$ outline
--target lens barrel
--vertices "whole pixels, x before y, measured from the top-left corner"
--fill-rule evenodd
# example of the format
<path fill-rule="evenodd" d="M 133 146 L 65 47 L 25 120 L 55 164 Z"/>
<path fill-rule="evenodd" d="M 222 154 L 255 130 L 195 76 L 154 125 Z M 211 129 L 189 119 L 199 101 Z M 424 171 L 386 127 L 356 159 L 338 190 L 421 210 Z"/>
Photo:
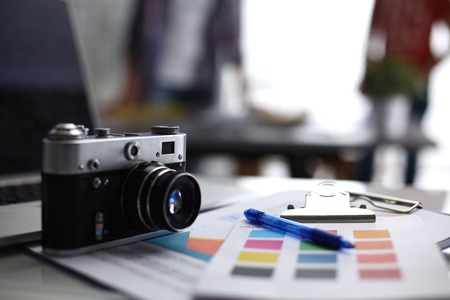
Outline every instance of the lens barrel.
<path fill-rule="evenodd" d="M 172 231 L 179 231 L 191 225 L 195 220 L 199 213 L 201 201 L 201 194 L 199 185 L 195 178 L 190 174 L 185 172 L 178 172 L 158 162 L 143 162 L 134 166 L 129 172 L 126 177 L 122 187 L 121 203 L 122 211 L 127 221 L 135 228 L 147 231 L 153 231 L 165 229 Z"/>

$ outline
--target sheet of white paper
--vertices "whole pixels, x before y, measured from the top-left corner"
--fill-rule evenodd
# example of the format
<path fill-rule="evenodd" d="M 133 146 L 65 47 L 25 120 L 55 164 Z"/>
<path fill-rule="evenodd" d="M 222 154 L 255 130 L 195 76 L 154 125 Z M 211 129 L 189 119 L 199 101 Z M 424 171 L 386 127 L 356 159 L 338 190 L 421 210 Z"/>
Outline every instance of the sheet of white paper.
<path fill-rule="evenodd" d="M 74 257 L 64 258 L 46 257 L 68 268 L 122 292 L 134 298 L 151 299 L 189 299 L 193 296 L 195 286 L 212 258 L 217 252 L 235 224 L 242 216 L 242 212 L 249 207 L 254 207 L 274 214 L 278 214 L 285 209 L 287 204 L 293 204 L 298 207 L 304 204 L 305 191 L 296 190 L 276 194 L 271 196 L 240 202 L 230 206 L 200 214 L 193 226 L 188 230 L 147 241 L 117 247 L 111 249 Z M 434 233 L 432 242 L 437 242 L 450 236 L 450 217 L 429 212 L 420 213 L 421 218 L 435 221 L 428 229 Z M 40 247 L 31 249 L 42 254 L 42 249 Z"/>
<path fill-rule="evenodd" d="M 197 281 L 198 277 L 203 271 L 207 263 L 201 260 L 149 244 L 145 242 L 138 242 L 79 256 L 63 258 L 46 257 L 68 268 L 97 281 L 135 299 L 190 299 L 193 291 L 193 286 Z M 41 247 L 30 249 L 42 254 Z"/>
<path fill-rule="evenodd" d="M 145 241 L 134 243 L 73 257 L 54 257 L 43 254 L 41 246 L 31 248 L 31 250 L 61 265 L 123 293 L 135 299 L 191 299 L 194 293 L 194 289 L 198 279 L 203 272 L 210 260 L 224 241 L 237 220 L 241 217 L 241 213 L 247 206 L 244 201 L 234 205 L 200 214 L 192 227 L 184 232 L 176 233 Z"/>
<path fill-rule="evenodd" d="M 315 226 L 327 230 L 334 231 L 355 243 L 356 249 L 335 251 L 304 242 L 295 237 L 279 231 L 265 229 L 251 224 L 244 220 L 237 222 L 227 239 L 211 261 L 199 284 L 197 292 L 198 298 L 205 299 L 217 298 L 284 299 L 407 299 L 415 298 L 426 299 L 450 295 L 450 286 L 448 281 L 446 264 L 437 247 L 428 236 L 420 217 L 410 215 L 402 217 L 380 217 L 376 223 L 356 224 L 322 224 Z"/>

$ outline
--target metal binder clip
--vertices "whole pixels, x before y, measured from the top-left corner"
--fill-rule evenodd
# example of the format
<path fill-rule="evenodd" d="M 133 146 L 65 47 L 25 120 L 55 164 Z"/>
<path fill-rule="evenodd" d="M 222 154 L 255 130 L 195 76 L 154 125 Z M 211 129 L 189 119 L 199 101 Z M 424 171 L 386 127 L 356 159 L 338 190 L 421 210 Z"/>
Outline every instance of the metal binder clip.
<path fill-rule="evenodd" d="M 303 223 L 372 223 L 376 221 L 376 217 L 374 212 L 365 208 L 361 208 L 351 207 L 350 202 L 350 193 L 338 189 L 336 183 L 330 181 L 326 181 L 319 184 L 316 189 L 307 194 L 305 200 L 305 206 L 302 208 L 289 208 L 280 215 L 280 217 Z"/>

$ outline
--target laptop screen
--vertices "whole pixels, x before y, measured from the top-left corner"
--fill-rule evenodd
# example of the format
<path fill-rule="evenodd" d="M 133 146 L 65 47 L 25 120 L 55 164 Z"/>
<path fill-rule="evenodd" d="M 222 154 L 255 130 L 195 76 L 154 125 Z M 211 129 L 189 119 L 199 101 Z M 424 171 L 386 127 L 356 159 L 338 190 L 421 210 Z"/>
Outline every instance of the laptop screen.
<path fill-rule="evenodd" d="M 67 6 L 64 2 L 57 0 L 0 0 L 0 159 L 0 175 L 37 171 L 41 170 L 42 150 L 42 140 L 55 124 L 62 122 L 82 124 L 89 128 L 93 126 L 85 87 L 83 83 L 83 75 L 81 62 L 72 29 Z"/>

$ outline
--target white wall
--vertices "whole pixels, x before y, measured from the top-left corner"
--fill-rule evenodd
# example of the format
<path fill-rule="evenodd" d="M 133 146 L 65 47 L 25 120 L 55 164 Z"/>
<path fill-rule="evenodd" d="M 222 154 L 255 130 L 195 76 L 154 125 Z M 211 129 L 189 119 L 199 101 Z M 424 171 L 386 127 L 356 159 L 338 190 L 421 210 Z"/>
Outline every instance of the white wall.
<path fill-rule="evenodd" d="M 288 112 L 307 111 L 311 120 L 334 129 L 345 128 L 356 123 L 364 122 L 371 108 L 357 90 L 363 71 L 367 34 L 373 6 L 373 0 L 243 0 L 243 41 L 246 72 L 250 78 L 251 96 L 254 104 L 263 108 Z M 123 72 L 122 57 L 125 37 L 133 2 L 128 0 L 76 0 L 92 76 L 95 94 L 101 107 L 105 107 L 117 99 L 123 82 Z M 448 115 L 450 111 L 450 62 L 447 58 L 434 72 L 430 88 L 430 106 L 424 121 L 424 129 L 438 144 L 438 148 L 425 151 L 420 159 L 421 169 L 417 183 L 427 187 L 446 185 L 450 180 L 450 139 L 446 131 L 450 124 Z M 443 31 L 433 40 L 438 47 L 448 49 L 448 32 Z"/>
<path fill-rule="evenodd" d="M 345 0 L 341 1 L 323 0 L 306 1 L 290 0 L 277 1 L 271 0 L 246 0 L 244 4 L 244 51 L 247 71 L 251 79 L 254 100 L 260 105 L 271 109 L 292 110 L 307 110 L 314 121 L 324 122 L 328 121 L 332 124 L 354 121 L 367 111 L 366 103 L 357 90 L 362 73 L 367 32 L 371 14 L 373 2 L 365 0 Z"/>
<path fill-rule="evenodd" d="M 244 46 L 247 70 L 253 90 L 253 99 L 256 104 L 270 109 L 287 111 L 304 110 L 308 112 L 312 120 L 334 129 L 361 122 L 366 119 L 370 110 L 368 103 L 357 90 L 363 72 L 366 43 L 373 5 L 373 0 L 343 0 L 339 1 L 327 0 L 245 0 L 244 5 Z M 420 168 L 417 180 L 417 185 L 429 188 L 447 188 L 450 181 L 450 137 L 447 132 L 450 127 L 449 115 L 450 111 L 450 59 L 445 59 L 434 71 L 430 86 L 430 105 L 423 124 L 426 133 L 437 142 L 438 148 L 423 151 L 419 162 Z M 446 52 L 449 47 L 449 31 L 440 29 L 432 40 L 438 52 Z M 402 156 L 384 158 L 386 163 L 382 168 L 392 168 L 398 171 Z M 393 152 L 385 151 L 386 156 Z"/>

